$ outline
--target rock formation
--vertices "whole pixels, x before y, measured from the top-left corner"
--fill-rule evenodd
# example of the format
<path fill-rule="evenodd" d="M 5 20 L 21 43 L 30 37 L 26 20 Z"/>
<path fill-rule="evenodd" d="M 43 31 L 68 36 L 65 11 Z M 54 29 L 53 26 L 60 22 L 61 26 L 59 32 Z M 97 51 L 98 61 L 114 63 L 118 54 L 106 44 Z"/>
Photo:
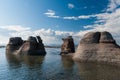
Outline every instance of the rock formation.
<path fill-rule="evenodd" d="M 7 52 L 15 52 L 17 54 L 22 54 L 37 55 L 45 55 L 46 54 L 45 50 L 44 45 L 42 42 L 41 38 L 39 36 L 35 37 L 30 36 L 27 40 L 23 41 L 20 37 L 14 37 L 10 38 L 9 42 L 6 47 Z"/>
<path fill-rule="evenodd" d="M 111 63 L 116 64 L 120 64 L 120 48 L 116 43 L 116 42 L 113 38 L 111 34 L 109 32 L 103 31 L 105 32 L 90 32 L 86 34 L 85 35 L 81 40 L 78 46 L 77 50 L 74 55 L 73 58 L 74 60 L 79 61 L 87 61 L 100 62 Z"/>
<path fill-rule="evenodd" d="M 73 36 L 69 36 L 66 38 L 61 39 L 63 40 L 63 43 L 61 47 L 61 54 L 63 54 L 74 53 L 75 52 L 74 41 L 72 37 Z"/>
<path fill-rule="evenodd" d="M 14 50 L 18 50 L 20 47 L 21 45 L 22 47 L 23 41 L 21 38 L 22 37 L 13 37 L 9 39 L 9 42 L 6 47 L 7 50 L 12 50 L 10 51 Z"/>

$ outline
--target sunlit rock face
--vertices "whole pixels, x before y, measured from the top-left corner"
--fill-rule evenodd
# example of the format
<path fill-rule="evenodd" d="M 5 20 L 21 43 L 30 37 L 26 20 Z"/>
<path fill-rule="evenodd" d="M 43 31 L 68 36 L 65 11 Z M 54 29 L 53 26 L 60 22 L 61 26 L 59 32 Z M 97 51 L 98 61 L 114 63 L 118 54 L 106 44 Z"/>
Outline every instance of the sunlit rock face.
<path fill-rule="evenodd" d="M 14 37 L 10 38 L 9 42 L 6 47 L 6 52 L 12 52 L 16 54 L 21 54 L 36 55 L 45 55 L 46 53 L 44 46 L 44 44 L 43 44 L 41 39 L 38 35 L 37 37 L 30 36 L 27 40 L 23 41 L 20 37 Z"/>
<path fill-rule="evenodd" d="M 75 53 L 73 57 L 74 60 L 79 61 L 86 61 L 101 62 L 112 63 L 116 64 L 120 64 L 120 48 L 116 43 L 112 36 L 109 32 L 103 31 L 105 32 L 90 32 L 84 35 L 84 36 L 81 40 Z"/>
<path fill-rule="evenodd" d="M 61 39 L 63 40 L 63 43 L 61 47 L 61 54 L 63 54 L 74 53 L 75 52 L 74 41 L 72 37 L 73 36 L 69 36 L 66 38 Z"/>

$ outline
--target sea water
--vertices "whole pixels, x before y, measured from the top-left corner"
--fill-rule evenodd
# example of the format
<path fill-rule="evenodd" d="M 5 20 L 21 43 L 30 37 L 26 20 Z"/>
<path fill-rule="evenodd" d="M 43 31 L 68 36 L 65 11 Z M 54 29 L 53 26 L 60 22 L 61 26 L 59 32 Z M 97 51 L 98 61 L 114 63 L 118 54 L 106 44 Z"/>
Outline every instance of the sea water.
<path fill-rule="evenodd" d="M 83 63 L 75 62 L 69 57 L 63 57 L 59 55 L 60 53 L 60 48 L 46 48 L 46 52 L 47 52 L 46 56 L 16 56 L 10 54 L 6 54 L 5 52 L 5 48 L 0 48 L 0 80 L 120 80 L 120 68 L 118 67 L 113 66 L 109 65 L 98 64 L 92 63 Z"/>

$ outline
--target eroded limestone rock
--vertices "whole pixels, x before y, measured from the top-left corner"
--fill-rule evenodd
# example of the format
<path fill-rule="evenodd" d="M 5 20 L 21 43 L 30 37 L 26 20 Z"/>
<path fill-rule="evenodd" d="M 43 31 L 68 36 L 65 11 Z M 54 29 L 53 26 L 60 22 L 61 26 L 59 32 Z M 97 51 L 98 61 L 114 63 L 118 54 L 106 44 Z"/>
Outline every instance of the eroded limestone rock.
<path fill-rule="evenodd" d="M 61 47 L 61 54 L 63 54 L 74 53 L 75 52 L 74 41 L 72 37 L 73 36 L 69 36 L 66 38 L 61 39 L 63 40 L 63 43 Z"/>
<path fill-rule="evenodd" d="M 14 37 L 10 38 L 9 43 L 8 42 L 6 49 L 8 53 L 10 51 L 15 53 L 18 54 L 22 54 L 37 55 L 45 55 L 46 53 L 44 46 L 44 44 L 43 44 L 41 39 L 38 35 L 37 37 L 30 36 L 27 40 L 23 41 L 20 37 Z"/>
<path fill-rule="evenodd" d="M 105 31 L 103 32 L 90 32 L 86 34 L 85 35 L 81 40 L 78 46 L 77 50 L 73 56 L 73 59 L 77 61 L 86 61 L 90 62 L 88 61 L 99 62 L 103 62 L 107 63 L 120 64 L 120 46 L 117 45 L 115 40 L 114 40 L 112 36 L 109 32 Z"/>

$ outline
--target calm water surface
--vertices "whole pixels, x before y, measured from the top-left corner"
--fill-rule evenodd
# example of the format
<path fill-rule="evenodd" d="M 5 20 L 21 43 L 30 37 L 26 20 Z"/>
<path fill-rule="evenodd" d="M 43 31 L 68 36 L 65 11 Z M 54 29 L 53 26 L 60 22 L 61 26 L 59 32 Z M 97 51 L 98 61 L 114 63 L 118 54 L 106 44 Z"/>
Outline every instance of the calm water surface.
<path fill-rule="evenodd" d="M 71 58 L 66 57 L 62 57 L 59 55 L 60 51 L 60 49 L 52 48 L 46 48 L 47 54 L 45 57 L 37 56 L 15 56 L 7 54 L 5 54 L 5 48 L 0 48 L 0 80 L 120 80 L 120 68 L 114 66 L 106 65 L 101 65 L 90 63 L 79 63 L 73 62 Z"/>

